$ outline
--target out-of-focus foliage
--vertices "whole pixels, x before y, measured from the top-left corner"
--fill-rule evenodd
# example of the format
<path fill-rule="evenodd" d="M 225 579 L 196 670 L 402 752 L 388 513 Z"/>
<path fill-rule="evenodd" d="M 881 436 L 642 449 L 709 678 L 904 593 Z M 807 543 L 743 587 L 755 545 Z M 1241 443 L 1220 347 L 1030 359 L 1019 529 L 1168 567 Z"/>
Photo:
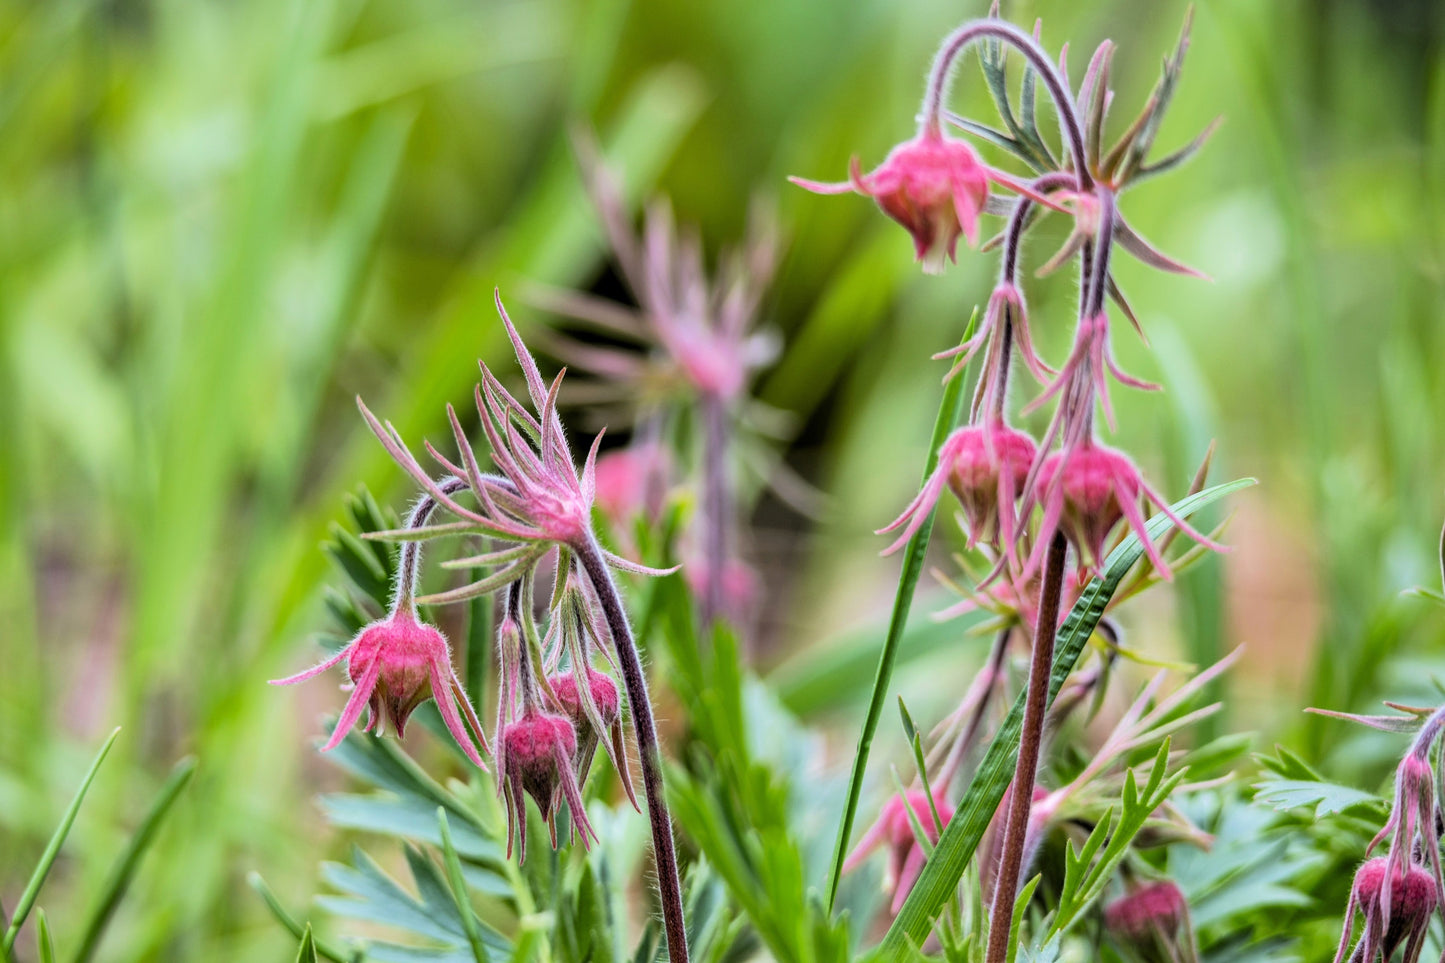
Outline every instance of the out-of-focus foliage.
<path fill-rule="evenodd" d="M 362 390 L 411 438 L 444 433 L 443 402 L 467 396 L 479 357 L 501 349 L 490 290 L 530 282 L 614 289 L 570 149 L 570 125 L 591 124 L 635 198 L 659 185 L 713 243 L 737 239 L 754 190 L 776 197 L 789 246 L 766 313 L 787 343 L 759 393 L 801 425 L 788 459 L 832 498 L 828 519 L 804 541 L 794 515 L 765 500 L 756 550 L 769 592 L 756 661 L 790 708 L 839 733 L 834 759 L 847 759 L 897 574 L 873 536 L 916 484 L 938 391 L 919 358 L 953 344 L 990 283 L 990 259 L 966 256 L 943 280 L 918 278 L 906 240 L 862 198 L 821 204 L 785 186 L 784 174 L 833 175 L 854 152 L 869 164 L 910 131 L 924 67 L 938 37 L 986 3 L 489 0 L 59 0 L 0 4 L 0 905 L 10 912 L 105 732 L 124 726 L 42 894 L 61 960 L 80 950 L 81 929 L 179 759 L 200 761 L 116 909 L 100 958 L 274 960 L 296 948 L 244 881 L 258 867 L 291 908 L 319 889 L 318 862 L 348 851 L 313 799 L 343 784 L 304 739 L 331 701 L 263 685 L 308 658 L 328 573 L 318 545 L 360 481 L 398 507 L 411 494 L 356 418 L 349 398 Z M 1373 788 L 1399 754 L 1393 740 L 1298 715 L 1303 704 L 1358 710 L 1379 697 L 1438 702 L 1428 680 L 1445 669 L 1439 613 L 1399 592 L 1432 581 L 1442 496 L 1445 330 L 1445 12 L 1432 2 L 1200 2 L 1187 67 L 1159 144 L 1166 151 L 1221 113 L 1225 124 L 1185 177 L 1142 185 L 1126 199 L 1130 220 L 1155 243 L 1211 274 L 1213 285 L 1119 266 L 1155 350 L 1118 340 L 1124 366 L 1169 384 L 1169 404 L 1120 397 L 1122 438 L 1131 450 L 1168 453 L 1148 468 L 1167 490 L 1180 491 L 1211 436 L 1226 439 L 1219 477 L 1261 477 L 1230 528 L 1234 557 L 1181 579 L 1177 610 L 1143 609 L 1125 619 L 1138 648 L 1209 664 L 1237 641 L 1249 646 L 1218 731 L 1257 725 L 1344 785 Z M 1108 35 L 1121 45 L 1114 86 L 1142 98 L 1184 15 L 1179 2 L 1005 3 L 1003 13 L 1083 52 Z M 916 617 L 902 644 L 897 681 L 922 719 L 957 695 L 943 674 L 909 672 L 921 654 L 955 653 L 961 680 L 984 658 L 984 642 Z M 1343 873 L 1361 847 L 1334 844 L 1317 894 L 1323 909 L 1344 905 Z M 1250 818 L 1227 801 L 1210 815 L 1222 840 Z M 1035 305 L 1074 295 L 1067 276 L 1039 285 Z M 408 746 L 441 767 L 454 764 L 422 734 Z M 982 84 L 958 83 L 958 107 L 984 105 Z M 1042 349 L 1056 357 L 1068 332 L 1039 330 Z"/>

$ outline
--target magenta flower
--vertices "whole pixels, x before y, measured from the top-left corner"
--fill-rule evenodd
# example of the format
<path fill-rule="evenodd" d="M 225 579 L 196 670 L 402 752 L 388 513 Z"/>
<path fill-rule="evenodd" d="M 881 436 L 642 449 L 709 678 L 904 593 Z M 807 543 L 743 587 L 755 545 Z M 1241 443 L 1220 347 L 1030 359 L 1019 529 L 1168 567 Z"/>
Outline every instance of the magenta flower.
<path fill-rule="evenodd" d="M 566 718 L 529 708 L 520 719 L 504 728 L 498 747 L 498 765 L 502 775 L 508 822 L 508 858 L 515 838 L 519 847 L 519 861 L 526 861 L 526 808 L 523 793 L 531 795 L 549 828 L 553 847 L 557 842 L 555 813 L 562 800 L 567 803 L 574 832 L 580 835 L 584 847 L 597 838 L 588 820 L 571 764 L 577 745 L 574 728 Z"/>
<path fill-rule="evenodd" d="M 1104 907 L 1104 927 L 1115 940 L 1133 950 L 1139 958 L 1150 963 L 1183 963 L 1197 959 L 1189 916 L 1189 906 L 1183 893 L 1173 881 L 1161 880 L 1130 888 L 1128 893 Z"/>
<path fill-rule="evenodd" d="M 627 760 L 620 710 L 619 692 L 613 678 L 588 666 L 586 688 L 577 685 L 577 673 L 571 671 L 549 677 L 548 684 L 558 706 L 572 723 L 577 737 L 577 746 L 573 758 L 573 767 L 579 785 L 584 784 L 599 741 L 604 745 L 630 801 L 636 809 L 637 804 Z"/>
<path fill-rule="evenodd" d="M 1405 945 L 1404 963 L 1416 963 L 1420 956 L 1431 915 L 1440 903 L 1435 878 L 1428 870 L 1412 861 L 1408 866 L 1394 864 L 1394 857 L 1376 857 L 1363 864 L 1356 874 L 1346 914 L 1345 928 L 1334 963 L 1343 961 L 1353 933 L 1356 908 L 1363 913 L 1365 920 L 1364 932 L 1350 959 L 1370 963 L 1376 960 L 1387 963 L 1401 945 Z"/>
<path fill-rule="evenodd" d="M 1034 410 L 1056 395 L 1060 395 L 1066 405 L 1084 409 L 1069 412 L 1074 421 L 1084 421 L 1092 407 L 1094 398 L 1098 399 L 1110 428 L 1115 427 L 1114 411 L 1108 390 L 1107 375 L 1111 375 L 1121 383 L 1140 390 L 1157 391 L 1161 386 L 1129 375 L 1117 363 L 1110 344 L 1108 315 L 1102 310 L 1097 313 L 1081 318 L 1076 329 L 1074 345 L 1062 369 L 1042 393 L 1025 407 L 1025 413 Z M 1079 390 L 1067 390 L 1077 385 Z"/>
<path fill-rule="evenodd" d="M 1026 573 L 1036 569 L 1055 531 L 1061 531 L 1073 546 L 1080 561 L 1080 578 L 1097 568 L 1104 558 L 1106 542 L 1118 521 L 1126 520 L 1140 539 L 1155 569 L 1167 580 L 1172 574 L 1148 534 L 1140 500 L 1145 499 L 1164 513 L 1182 531 L 1203 546 L 1218 551 L 1227 550 L 1188 525 L 1143 478 L 1126 454 L 1087 438 L 1079 446 L 1050 454 L 1039 467 L 1034 489 L 1045 511 Z"/>
<path fill-rule="evenodd" d="M 940 450 L 937 467 L 899 517 L 876 533 L 883 534 L 902 528 L 900 535 L 882 554 L 888 555 L 902 548 L 932 512 L 945 486 L 951 489 L 962 505 L 969 532 L 969 548 L 980 541 L 998 540 L 1010 552 L 1019 534 L 1020 522 L 1016 509 L 1023 485 L 1036 456 L 1036 447 L 1030 435 L 998 421 L 958 428 L 945 441 Z"/>
<path fill-rule="evenodd" d="M 909 808 L 931 843 L 937 843 L 942 829 L 934 821 L 932 807 L 937 809 L 939 819 L 946 827 L 954 812 L 953 808 L 936 794 L 931 809 L 928 795 L 920 789 L 890 797 L 881 809 L 878 819 L 860 840 L 843 865 L 843 872 L 853 872 L 877 849 L 887 847 L 889 859 L 884 880 L 885 889 L 893 893 L 891 912 L 896 915 L 921 873 L 926 856 L 915 835 L 908 812 Z"/>
<path fill-rule="evenodd" d="M 383 719 L 402 738 L 408 718 L 414 709 L 428 698 L 435 698 L 442 720 L 469 760 L 481 768 L 486 768 L 456 709 L 458 702 L 484 751 L 489 751 L 484 734 L 452 664 L 448 644 L 437 628 L 418 622 L 410 605 L 401 605 L 385 618 L 367 626 L 344 648 L 320 664 L 288 678 L 271 681 L 276 685 L 289 685 L 310 679 L 345 659 L 352 691 L 333 733 L 322 751 L 334 749 L 357 722 L 364 707 L 369 711 L 363 731 L 383 732 Z"/>
<path fill-rule="evenodd" d="M 1017 179 L 984 164 L 968 143 L 945 135 L 938 127 L 927 127 L 914 138 L 894 147 L 879 167 L 864 176 L 856 158 L 850 162 L 849 181 L 829 184 L 790 176 L 792 183 L 818 194 L 840 194 L 852 191 L 873 198 L 886 214 L 904 227 L 913 238 L 916 258 L 928 273 L 941 273 L 945 257 L 954 262 L 958 237 L 962 234 L 973 247 L 978 243 L 978 217 L 985 209 L 991 180 L 1055 209 L 1057 203 L 1037 194 Z"/>
<path fill-rule="evenodd" d="M 991 294 L 982 324 L 971 338 L 963 344 L 933 355 L 933 360 L 954 359 L 954 363 L 944 378 L 945 382 L 962 372 L 981 347 L 996 338 L 1005 321 L 1006 311 L 1017 350 L 1028 368 L 1041 383 L 1047 383 L 1055 372 L 1037 356 L 1031 339 L 1022 292 L 1012 283 L 1005 281 L 998 284 Z"/>

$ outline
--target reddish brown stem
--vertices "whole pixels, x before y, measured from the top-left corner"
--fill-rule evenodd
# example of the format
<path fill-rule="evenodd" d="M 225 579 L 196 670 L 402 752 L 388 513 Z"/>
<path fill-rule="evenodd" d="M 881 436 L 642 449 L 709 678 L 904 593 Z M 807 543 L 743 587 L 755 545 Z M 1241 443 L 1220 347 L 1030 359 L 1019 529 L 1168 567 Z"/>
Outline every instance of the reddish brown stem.
<path fill-rule="evenodd" d="M 1013 911 L 1019 882 L 1041 747 L 1068 543 L 1061 534 L 1055 534 L 1047 553 L 1022 729 L 1017 771 L 1010 796 L 1002 859 L 999 867 L 992 909 L 986 963 L 1006 963 Z"/>
<path fill-rule="evenodd" d="M 629 621 L 615 584 L 607 567 L 602 550 L 593 537 L 588 536 L 585 542 L 571 546 L 594 588 L 606 618 L 625 688 L 637 745 L 652 833 L 658 892 L 662 908 L 670 963 L 688 963 L 683 901 L 670 815 L 665 798 L 659 745 L 644 673 Z"/>

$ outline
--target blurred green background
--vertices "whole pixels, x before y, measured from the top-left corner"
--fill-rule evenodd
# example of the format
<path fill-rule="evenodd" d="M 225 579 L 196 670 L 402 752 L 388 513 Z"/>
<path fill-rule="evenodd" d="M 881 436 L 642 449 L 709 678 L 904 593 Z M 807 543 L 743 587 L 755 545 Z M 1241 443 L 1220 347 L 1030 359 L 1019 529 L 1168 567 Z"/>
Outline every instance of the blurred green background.
<path fill-rule="evenodd" d="M 0 905 L 13 902 L 96 746 L 115 724 L 125 727 L 42 899 L 63 943 L 172 764 L 193 753 L 200 767 L 100 950 L 103 960 L 276 960 L 289 944 L 243 879 L 259 868 L 293 907 L 317 891 L 317 861 L 344 848 L 310 800 L 341 779 L 310 746 L 335 692 L 264 685 L 311 659 L 327 565 L 317 546 L 359 482 L 398 506 L 412 494 L 354 413 L 358 391 L 412 441 L 443 434 L 443 402 L 467 398 L 478 357 L 501 357 L 491 289 L 499 284 L 524 327 L 547 319 L 525 303 L 525 283 L 612 284 L 569 145 L 576 124 L 593 126 L 637 198 L 664 191 L 715 247 L 740 237 L 755 193 L 776 202 L 788 247 L 766 314 L 788 346 L 757 392 L 798 419 L 789 461 L 833 498 L 816 527 L 765 501 L 750 548 L 770 590 L 757 652 L 791 706 L 835 735 L 833 767 L 846 763 L 897 569 L 870 531 L 894 516 L 914 487 L 944 368 L 926 356 L 956 342 L 971 307 L 988 296 L 996 258 L 967 251 L 941 280 L 917 272 L 906 235 L 862 198 L 818 198 L 787 186 L 786 174 L 838 179 L 855 152 L 868 167 L 910 133 L 926 64 L 940 36 L 986 3 L 490 0 L 60 0 L 0 6 Z M 1120 267 L 1153 349 L 1118 329 L 1124 366 L 1170 387 L 1164 396 L 1119 392 L 1122 444 L 1177 498 L 1212 437 L 1220 440 L 1217 478 L 1251 473 L 1264 483 L 1235 504 L 1234 554 L 1190 574 L 1172 600 L 1127 613 L 1132 645 L 1199 661 L 1244 642 L 1225 725 L 1257 728 L 1351 780 L 1381 777 L 1337 724 L 1305 721 L 1302 705 L 1359 708 L 1380 697 L 1439 702 L 1428 681 L 1445 667 L 1442 625 L 1400 591 L 1434 581 L 1445 485 L 1445 303 L 1445 9 L 1431 0 L 1204 1 L 1161 150 L 1182 144 L 1218 114 L 1226 121 L 1197 162 L 1125 196 L 1124 212 L 1157 245 L 1208 272 L 1213 284 Z M 1099 40 L 1114 39 L 1118 118 L 1142 103 L 1185 15 L 1176 0 L 1006 2 L 1004 14 L 1026 25 L 1042 15 L 1047 47 L 1069 40 L 1075 80 Z M 947 626 L 922 634 L 905 659 L 931 651 L 930 674 L 899 673 L 911 704 L 942 706 L 966 685 L 980 645 Z M 1056 276 L 1030 289 L 1044 354 L 1059 358 L 1075 279 Z M 990 120 L 972 56 L 955 84 L 954 106 Z"/>

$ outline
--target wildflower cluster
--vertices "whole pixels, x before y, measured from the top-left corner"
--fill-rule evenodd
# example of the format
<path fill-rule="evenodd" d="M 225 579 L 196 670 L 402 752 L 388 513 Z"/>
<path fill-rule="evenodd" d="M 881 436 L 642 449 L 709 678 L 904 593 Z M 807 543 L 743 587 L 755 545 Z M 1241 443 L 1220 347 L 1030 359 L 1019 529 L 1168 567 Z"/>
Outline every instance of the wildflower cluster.
<path fill-rule="evenodd" d="M 1020 872 L 1037 846 L 1038 831 L 1072 794 L 1103 774 L 1123 746 L 1138 747 L 1125 733 L 1069 786 L 1051 793 L 1036 790 L 1054 637 L 1069 597 L 1100 571 L 1109 547 L 1131 529 L 1142 542 L 1156 580 L 1171 577 L 1165 541 L 1156 544 L 1145 527 L 1149 512 L 1158 511 L 1205 549 L 1221 548 L 1178 516 L 1126 453 L 1104 443 L 1096 414 L 1114 428 L 1110 380 L 1146 391 L 1159 387 L 1125 373 L 1114 358 L 1111 315 L 1116 312 L 1142 333 L 1138 319 L 1114 278 L 1114 259 L 1120 249 L 1156 269 L 1198 275 L 1155 249 L 1125 219 L 1118 199 L 1135 181 L 1177 166 L 1201 145 L 1205 134 L 1177 154 L 1151 162 L 1152 144 L 1177 83 L 1189 26 L 1142 111 L 1112 147 L 1104 142 L 1104 116 L 1114 97 L 1108 85 L 1112 43 L 1100 45 L 1075 93 L 1063 55 L 1049 56 L 1034 36 L 998 19 L 996 5 L 991 18 L 966 23 L 946 38 L 930 70 L 916 134 L 866 175 L 854 160 L 846 183 L 793 180 L 816 194 L 855 192 L 869 197 L 911 234 L 917 258 L 931 274 L 955 257 L 960 236 L 975 246 L 984 215 L 1003 217 L 1002 233 L 983 246 L 1002 250 L 998 278 L 978 326 L 960 344 L 933 357 L 952 362 L 944 381 L 957 377 L 976 359 L 980 369 L 967 423 L 951 432 L 938 451 L 937 467 L 898 517 L 879 532 L 897 535 L 884 553 L 901 550 L 931 519 L 946 490 L 957 499 L 969 551 L 981 551 L 987 570 L 974 579 L 965 602 L 950 612 L 987 607 L 1003 615 L 993 652 L 956 713 L 937 731 L 928 762 L 932 787 L 915 786 L 920 798 L 945 800 L 1006 681 L 1007 653 L 1019 635 L 1031 649 L 1032 664 L 1017 777 L 995 823 L 992 856 L 983 857 L 985 890 L 993 890 L 988 960 L 1003 960 Z M 1025 234 L 1047 213 L 1066 215 L 1072 225 L 1065 245 L 1040 268 L 1043 274 L 1075 261 L 1082 279 L 1071 349 L 1056 368 L 1037 351 L 1020 271 Z M 984 75 L 1007 130 L 998 130 L 947 112 L 944 99 L 961 53 L 972 45 L 981 47 Z M 903 797 L 891 801 L 863 844 L 894 846 L 895 912 L 917 873 L 896 841 Z M 1011 421 L 1010 391 L 1016 358 L 1040 388 L 1022 414 L 1053 402 L 1053 413 L 1039 439 Z M 1026 176 L 995 169 L 950 128 L 1002 145 L 1030 169 Z M 1049 94 L 1060 126 L 1057 149 L 1034 126 L 1036 90 Z M 1006 48 L 1025 62 L 1019 110 L 1015 111 L 1005 72 Z M 1106 676 L 1100 672 L 1073 701 L 1100 697 Z M 1120 726 L 1145 725 L 1145 696 Z M 1117 628 L 1101 623 L 1117 655 Z M 1128 909 L 1115 913 L 1125 923 L 1134 917 Z"/>
<path fill-rule="evenodd" d="M 660 755 L 642 665 L 611 569 L 651 575 L 668 574 L 627 561 L 601 547 L 592 529 L 592 512 L 597 496 L 597 436 L 579 472 L 556 407 L 562 374 L 548 386 L 497 296 L 497 307 L 525 379 L 530 408 L 512 395 L 484 363 L 475 405 L 496 473 L 484 472 L 454 408 L 446 408 L 457 450 L 455 461 L 427 442 L 426 449 L 441 471 L 437 478 L 419 463 L 394 427 L 379 420 L 358 398 L 363 417 L 389 453 L 414 479 L 424 493 L 403 528 L 371 534 L 402 543 L 391 611 L 325 662 L 278 683 L 302 682 L 345 660 L 352 693 L 325 750 L 337 746 L 369 706 L 365 730 L 379 732 L 387 724 L 401 735 L 410 712 L 433 697 L 449 731 L 475 766 L 486 768 L 481 754 L 492 751 L 509 819 L 508 855 L 516 840 L 525 859 L 526 794 L 532 796 L 557 845 L 556 813 L 566 805 L 572 834 L 585 844 L 595 837 L 580 794 L 598 745 L 603 744 L 635 806 L 622 728 L 622 704 L 618 682 L 598 661 L 619 674 L 639 755 L 671 960 L 687 960 L 680 888 L 669 813 L 663 793 Z M 439 630 L 418 620 L 417 605 L 451 603 L 496 593 L 502 596 L 496 636 L 500 676 L 496 727 L 490 745 L 452 666 L 449 647 Z M 442 562 L 442 567 L 483 573 L 478 580 L 418 598 L 422 540 L 457 535 L 477 535 L 485 544 L 483 553 Z M 536 624 L 535 585 L 546 569 L 554 575 L 544 632 Z M 453 516 L 452 522 L 431 521 L 438 507 Z"/>

